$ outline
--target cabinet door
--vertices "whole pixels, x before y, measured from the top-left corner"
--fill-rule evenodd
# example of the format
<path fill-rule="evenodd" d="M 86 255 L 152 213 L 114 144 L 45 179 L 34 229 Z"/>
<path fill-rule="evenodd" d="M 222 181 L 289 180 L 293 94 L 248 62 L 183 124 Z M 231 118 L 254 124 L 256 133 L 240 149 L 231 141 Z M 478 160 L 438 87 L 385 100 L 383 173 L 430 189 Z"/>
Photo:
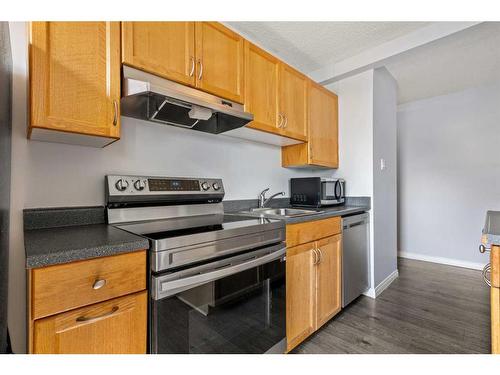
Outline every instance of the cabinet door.
<path fill-rule="evenodd" d="M 315 165 L 336 168 L 338 167 L 338 99 L 336 95 L 319 85 L 311 82 L 309 86 L 308 113 L 309 112 L 308 120 L 309 140 L 309 163 Z"/>
<path fill-rule="evenodd" d="M 278 107 L 278 84 L 279 62 L 276 58 L 247 41 L 245 43 L 245 110 L 254 114 L 254 119 L 248 126 L 271 133 L 280 134 L 279 121 L 277 113 Z"/>
<path fill-rule="evenodd" d="M 147 291 L 138 293 L 81 308 L 34 321 L 34 353 L 42 354 L 146 354 L 147 306 Z"/>
<path fill-rule="evenodd" d="M 337 235 L 317 241 L 317 246 L 320 255 L 316 270 L 316 320 L 315 329 L 317 329 L 339 312 L 341 307 L 341 235 Z"/>
<path fill-rule="evenodd" d="M 243 103 L 244 67 L 244 39 L 240 36 L 218 23 L 214 22 L 196 22 L 195 32 L 197 68 L 196 70 L 197 87 L 203 90 L 233 101 Z"/>
<path fill-rule="evenodd" d="M 314 242 L 287 249 L 286 272 L 286 322 L 287 344 L 287 350 L 291 350 L 314 331 L 315 310 L 314 309 L 315 287 L 315 277 L 314 254 L 313 250 L 315 246 Z"/>
<path fill-rule="evenodd" d="M 120 128 L 119 106 L 120 102 L 120 22 L 31 22 L 30 27 L 30 137 L 34 127 L 38 128 L 105 137 L 119 138 Z"/>
<path fill-rule="evenodd" d="M 303 75 L 285 64 L 281 63 L 280 68 L 279 83 L 280 87 L 279 94 L 279 111 L 284 117 L 284 122 L 282 128 L 282 134 L 295 139 L 305 141 L 307 134 L 307 87 L 308 79 Z"/>
<path fill-rule="evenodd" d="M 124 64 L 185 84 L 195 86 L 194 22 L 122 22 L 122 60 Z"/>
<path fill-rule="evenodd" d="M 500 354 L 500 246 L 492 246 L 490 254 L 490 264 L 491 268 L 490 279 L 491 283 L 490 294 L 491 318 L 491 342 L 492 344 L 491 349 L 493 354 Z"/>

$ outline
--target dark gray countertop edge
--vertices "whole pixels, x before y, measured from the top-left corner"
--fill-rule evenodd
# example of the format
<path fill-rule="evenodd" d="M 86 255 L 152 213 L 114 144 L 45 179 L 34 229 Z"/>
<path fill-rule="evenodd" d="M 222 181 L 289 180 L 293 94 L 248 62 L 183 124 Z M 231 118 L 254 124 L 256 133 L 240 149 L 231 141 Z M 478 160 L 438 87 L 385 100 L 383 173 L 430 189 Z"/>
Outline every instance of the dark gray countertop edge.
<path fill-rule="evenodd" d="M 45 267 L 60 264 L 64 264 L 82 260 L 86 260 L 96 258 L 121 254 L 149 248 L 149 240 L 139 237 L 137 241 L 118 244 L 107 245 L 85 248 L 70 249 L 53 253 L 36 255 L 30 256 L 26 255 L 26 268 L 28 269 Z"/>

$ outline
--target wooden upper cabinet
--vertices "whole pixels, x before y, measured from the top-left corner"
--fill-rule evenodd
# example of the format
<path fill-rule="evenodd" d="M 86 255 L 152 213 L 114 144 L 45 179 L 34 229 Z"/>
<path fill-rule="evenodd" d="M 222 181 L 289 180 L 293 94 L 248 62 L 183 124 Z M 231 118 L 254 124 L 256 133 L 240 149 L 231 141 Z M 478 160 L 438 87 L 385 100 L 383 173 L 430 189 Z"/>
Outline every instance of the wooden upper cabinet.
<path fill-rule="evenodd" d="M 147 342 L 147 292 L 145 291 L 122 297 L 34 321 L 34 333 L 33 352 L 37 354 L 145 354 Z"/>
<path fill-rule="evenodd" d="M 307 140 L 307 90 L 308 78 L 302 74 L 285 64 L 280 63 L 279 86 L 279 113 L 283 116 L 284 120 L 281 129 L 283 135 L 299 140 Z"/>
<path fill-rule="evenodd" d="M 244 85 L 244 39 L 240 36 L 217 22 L 197 22 L 195 26 L 195 44 L 197 65 L 196 72 L 197 81 L 196 86 L 203 90 L 222 97 L 238 102 L 243 103 Z"/>
<path fill-rule="evenodd" d="M 316 282 L 316 320 L 315 329 L 319 328 L 341 310 L 341 235 L 337 235 L 320 240 L 316 243 L 319 254 L 319 261 L 317 265 Z"/>
<path fill-rule="evenodd" d="M 309 164 L 334 168 L 338 168 L 338 97 L 333 93 L 316 83 L 310 83 L 309 96 L 309 116 L 308 120 L 309 126 Z"/>
<path fill-rule="evenodd" d="M 315 328 L 315 311 L 314 307 L 315 289 L 315 276 L 314 255 L 313 251 L 314 247 L 314 243 L 308 243 L 303 245 L 292 247 L 287 250 L 286 272 L 286 324 L 287 346 L 288 351 L 292 349 L 312 333 Z"/>
<path fill-rule="evenodd" d="M 296 167 L 309 166 L 328 168 L 338 168 L 339 164 L 338 147 L 338 96 L 315 82 L 309 81 L 308 86 L 308 117 L 307 121 L 308 129 L 307 143 L 284 147 L 282 149 L 282 166 L 287 167 Z"/>
<path fill-rule="evenodd" d="M 245 110 L 254 114 L 254 120 L 247 126 L 268 132 L 278 134 L 281 132 L 279 127 L 281 118 L 278 118 L 278 85 L 279 61 L 273 56 L 249 42 L 245 40 Z"/>
<path fill-rule="evenodd" d="M 120 22 L 31 22 L 29 39 L 30 77 L 30 116 L 28 137 L 32 139 L 97 146 L 101 147 L 119 138 L 120 134 Z"/>
<path fill-rule="evenodd" d="M 195 86 L 195 22 L 122 22 L 122 63 L 187 85 Z"/>

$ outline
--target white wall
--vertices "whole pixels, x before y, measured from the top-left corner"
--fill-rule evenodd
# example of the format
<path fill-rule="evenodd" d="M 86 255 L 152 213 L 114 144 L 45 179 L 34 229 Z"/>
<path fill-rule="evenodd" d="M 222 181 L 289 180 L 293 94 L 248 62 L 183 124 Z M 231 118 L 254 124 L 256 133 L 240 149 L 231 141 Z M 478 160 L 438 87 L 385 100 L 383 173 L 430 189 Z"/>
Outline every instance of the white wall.
<path fill-rule="evenodd" d="M 334 176 L 346 178 L 346 195 L 357 196 L 369 196 L 373 200 L 374 187 L 373 180 L 373 140 L 374 120 L 373 115 L 374 71 L 370 70 L 336 82 L 326 87 L 335 92 L 339 95 L 339 169 L 334 172 Z M 370 288 L 367 294 L 373 297 L 375 296 L 374 265 L 374 244 L 373 209 L 369 211 L 370 219 Z"/>
<path fill-rule="evenodd" d="M 34 207 L 99 205 L 104 204 L 104 175 L 118 173 L 181 176 L 202 176 L 222 178 L 227 192 L 225 199 L 238 199 L 255 198 L 263 188 L 270 187 L 272 192 L 284 191 L 288 194 L 288 182 L 290 177 L 301 176 L 331 176 L 332 171 L 314 171 L 285 169 L 281 167 L 281 151 L 279 147 L 154 124 L 126 118 L 122 118 L 121 140 L 103 149 L 30 141 L 26 140 L 26 29 L 24 23 L 11 23 L 14 67 L 13 92 L 14 97 L 13 112 L 12 167 L 11 234 L 8 319 L 15 352 L 23 352 L 25 348 L 25 278 L 22 209 Z"/>
<path fill-rule="evenodd" d="M 499 83 L 405 104 L 399 107 L 398 116 L 399 214 L 399 250 L 409 256 L 481 269 L 488 260 L 488 254 L 482 255 L 477 251 L 487 210 L 500 210 L 500 157 L 498 151 L 500 143 L 500 85 Z"/>
<path fill-rule="evenodd" d="M 373 69 L 362 73 L 326 86 L 326 88 L 337 93 L 339 97 L 339 168 L 334 172 L 334 176 L 346 178 L 346 193 L 350 196 L 373 196 L 373 176 L 372 172 L 373 156 Z"/>
<path fill-rule="evenodd" d="M 373 202 L 374 258 L 374 285 L 378 285 L 394 273 L 397 269 L 397 83 L 390 73 L 384 67 L 374 70 L 373 117 L 374 134 L 373 141 Z M 385 168 L 381 170 L 381 160 L 384 160 Z"/>
<path fill-rule="evenodd" d="M 339 94 L 339 140 L 340 168 L 333 174 L 347 179 L 347 194 L 354 196 L 368 196 L 372 198 L 372 209 L 370 213 L 370 288 L 366 294 L 375 298 L 377 289 L 387 277 L 397 275 L 397 184 L 396 129 L 397 89 L 396 81 L 384 67 L 374 70 L 370 70 L 337 82 L 327 87 Z M 386 168 L 380 171 L 380 158 L 385 158 Z"/>

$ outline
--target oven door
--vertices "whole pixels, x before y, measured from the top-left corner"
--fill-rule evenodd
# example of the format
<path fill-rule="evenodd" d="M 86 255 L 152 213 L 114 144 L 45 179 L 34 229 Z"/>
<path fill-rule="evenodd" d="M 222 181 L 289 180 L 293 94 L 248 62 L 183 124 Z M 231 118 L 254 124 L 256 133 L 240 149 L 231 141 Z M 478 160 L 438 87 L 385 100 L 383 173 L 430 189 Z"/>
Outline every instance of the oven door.
<path fill-rule="evenodd" d="M 263 353 L 269 352 L 285 353 L 286 343 L 285 245 L 275 245 L 202 265 L 171 273 L 152 277 L 150 351 L 156 353 Z"/>

